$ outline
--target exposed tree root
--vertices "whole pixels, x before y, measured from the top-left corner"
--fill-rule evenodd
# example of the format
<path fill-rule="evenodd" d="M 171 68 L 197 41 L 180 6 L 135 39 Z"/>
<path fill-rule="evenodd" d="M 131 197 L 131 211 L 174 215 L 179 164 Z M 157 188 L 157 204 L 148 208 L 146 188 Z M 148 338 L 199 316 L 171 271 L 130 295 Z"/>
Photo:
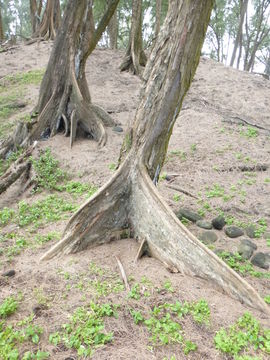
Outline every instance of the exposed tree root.
<path fill-rule="evenodd" d="M 251 286 L 221 260 L 184 227 L 166 203 L 162 199 L 143 165 L 138 166 L 135 171 L 131 170 L 128 157 L 115 175 L 93 198 L 86 202 L 70 220 L 64 232 L 63 239 L 47 252 L 41 259 L 47 260 L 55 256 L 75 252 L 110 241 L 116 233 L 129 226 L 132 230 L 135 236 L 141 239 L 145 239 L 151 255 L 163 262 L 166 267 L 184 274 L 196 276 L 209 280 L 231 296 L 252 307 L 259 309 L 268 314 L 269 310 L 265 303 Z"/>
<path fill-rule="evenodd" d="M 31 162 L 29 161 L 29 157 L 32 153 L 32 152 L 36 145 L 36 143 L 35 143 L 23 153 L 10 167 L 0 178 L 0 194 L 7 190 L 9 186 L 11 186 L 25 171 L 29 171 L 29 170 L 31 166 Z"/>

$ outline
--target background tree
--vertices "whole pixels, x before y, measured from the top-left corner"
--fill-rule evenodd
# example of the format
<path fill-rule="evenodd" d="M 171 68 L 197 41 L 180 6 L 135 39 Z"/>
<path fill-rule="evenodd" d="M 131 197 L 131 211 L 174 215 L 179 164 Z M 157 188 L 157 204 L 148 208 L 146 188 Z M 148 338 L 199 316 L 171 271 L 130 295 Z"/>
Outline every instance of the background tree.
<path fill-rule="evenodd" d="M 174 124 L 181 108 L 184 97 L 189 87 L 200 59 L 200 53 L 213 4 L 213 0 L 197 1 L 176 0 L 170 3 L 168 13 L 163 30 L 156 42 L 145 70 L 141 100 L 136 113 L 134 125 L 130 134 L 126 137 L 122 151 L 124 161 L 109 182 L 105 185 L 73 215 L 65 230 L 63 239 L 45 254 L 43 259 L 48 259 L 53 256 L 82 250 L 89 246 L 92 246 L 110 241 L 118 233 L 127 228 L 132 229 L 133 235 L 144 241 L 141 246 L 148 245 L 148 252 L 162 261 L 171 270 L 195 275 L 213 281 L 225 291 L 249 305 L 269 313 L 267 305 L 250 285 L 224 263 L 185 228 L 159 194 L 155 186 L 158 180 L 166 155 L 168 144 Z"/>
<path fill-rule="evenodd" d="M 120 67 L 121 71 L 130 71 L 134 74 L 140 75 L 142 71 L 141 67 L 145 67 L 147 59 L 143 49 L 142 26 L 142 0 L 133 0 L 132 7 L 132 18 L 130 34 L 129 39 L 129 43 L 125 57 Z"/>
<path fill-rule="evenodd" d="M 0 2 L 0 43 L 4 41 L 4 31 L 3 27 L 2 14 L 2 5 Z"/>
<path fill-rule="evenodd" d="M 41 14 L 43 2 L 44 1 L 40 0 L 38 3 L 37 0 L 30 0 L 30 10 L 32 29 L 32 34 L 38 33 L 37 32 L 39 28 L 41 15 Z"/>
<path fill-rule="evenodd" d="M 270 10 L 270 0 L 254 0 L 253 4 L 255 8 L 255 14 L 250 18 L 249 22 L 246 14 L 246 28 L 244 46 L 245 51 L 244 64 L 244 70 L 249 71 L 253 69 L 256 57 L 257 51 L 263 48 L 266 41 L 268 44 L 268 37 L 270 33 L 270 26 L 269 22 Z"/>
<path fill-rule="evenodd" d="M 60 25 L 61 20 L 61 16 L 60 1 L 58 0 L 47 0 L 45 9 L 42 18 L 40 25 L 37 28 L 35 33 L 33 33 L 32 37 L 35 38 L 40 37 L 45 40 L 54 40 L 56 36 L 56 33 Z"/>
<path fill-rule="evenodd" d="M 237 33 L 235 41 L 231 59 L 230 64 L 232 67 L 235 61 L 237 51 L 239 48 L 239 54 L 237 64 L 237 68 L 239 68 L 239 67 L 242 51 L 243 31 L 243 27 L 245 18 L 246 16 L 248 5 L 248 0 L 240 0 L 239 3 L 240 7 L 239 16 L 239 24 Z"/>
<path fill-rule="evenodd" d="M 115 11 L 108 25 L 108 31 L 110 48 L 114 50 L 118 49 L 117 48 L 118 30 L 118 15 L 117 11 Z M 109 0 L 107 0 L 107 5 L 109 5 Z"/>

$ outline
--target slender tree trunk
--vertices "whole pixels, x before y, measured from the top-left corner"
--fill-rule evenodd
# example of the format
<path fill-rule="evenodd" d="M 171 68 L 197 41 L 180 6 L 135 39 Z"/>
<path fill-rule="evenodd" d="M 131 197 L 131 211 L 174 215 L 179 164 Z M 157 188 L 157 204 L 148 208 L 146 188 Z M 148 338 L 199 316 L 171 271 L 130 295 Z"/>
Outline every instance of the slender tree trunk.
<path fill-rule="evenodd" d="M 114 50 L 118 49 L 117 48 L 118 30 L 118 20 L 117 11 L 115 11 L 108 25 L 109 43 L 110 48 Z M 107 0 L 107 4 L 109 4 L 109 1 Z"/>
<path fill-rule="evenodd" d="M 4 32 L 3 27 L 2 14 L 2 10 L 0 5 L 0 43 L 4 41 Z"/>
<path fill-rule="evenodd" d="M 200 1 L 175 0 L 170 2 L 168 14 L 162 31 L 156 42 L 145 70 L 144 76 L 145 82 L 143 88 L 141 101 L 137 110 L 133 129 L 126 137 L 122 151 L 123 162 L 111 180 L 105 185 L 72 216 L 64 232 L 63 239 L 44 255 L 42 259 L 48 259 L 56 255 L 70 253 L 110 241 L 124 229 L 129 227 L 137 238 L 146 241 L 149 253 L 161 260 L 169 268 L 188 274 L 208 279 L 228 293 L 244 302 L 265 312 L 269 312 L 268 307 L 251 286 L 240 277 L 188 231 L 180 222 L 159 194 L 155 186 L 158 180 L 166 155 L 169 140 L 176 120 L 200 59 L 200 54 L 213 4 L 212 0 Z"/>
<path fill-rule="evenodd" d="M 32 28 L 32 35 L 36 34 L 39 28 L 40 23 L 40 19 L 42 8 L 42 0 L 40 0 L 38 4 L 36 0 L 30 0 L 30 12 Z"/>
<path fill-rule="evenodd" d="M 162 0 L 156 0 L 156 20 L 154 34 L 155 32 L 155 38 L 157 38 L 158 34 L 159 34 L 161 25 L 161 10 Z"/>
<path fill-rule="evenodd" d="M 128 48 L 123 62 L 120 67 L 121 71 L 130 71 L 134 74 L 141 75 L 142 69 L 146 64 L 147 59 L 143 49 L 142 30 L 142 0 L 133 0 L 132 7 L 132 21 L 130 33 L 129 42 Z"/>
<path fill-rule="evenodd" d="M 245 17 L 247 10 L 248 4 L 248 0 L 241 0 L 240 3 L 240 14 L 239 25 L 236 38 L 235 41 L 232 55 L 231 59 L 230 66 L 233 66 L 235 59 L 237 50 L 239 47 L 240 42 L 242 37 L 243 30 L 243 26 Z"/>
<path fill-rule="evenodd" d="M 265 74 L 266 74 L 270 76 L 270 48 L 268 51 L 268 56 L 266 60 L 265 68 L 265 72 L 264 70 Z"/>

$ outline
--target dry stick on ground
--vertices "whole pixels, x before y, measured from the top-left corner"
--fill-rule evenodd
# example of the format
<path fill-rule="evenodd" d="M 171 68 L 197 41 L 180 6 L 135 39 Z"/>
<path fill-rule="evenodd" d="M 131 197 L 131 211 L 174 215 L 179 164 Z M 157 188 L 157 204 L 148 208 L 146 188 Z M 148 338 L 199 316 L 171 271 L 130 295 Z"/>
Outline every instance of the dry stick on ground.
<path fill-rule="evenodd" d="M 157 191 L 156 185 L 166 156 L 167 148 L 174 124 L 199 62 L 201 49 L 214 0 L 194 1 L 176 0 L 170 2 L 168 13 L 162 32 L 156 42 L 146 67 L 144 77 L 147 81 L 137 110 L 131 138 L 131 148 L 122 164 L 107 184 L 106 184 L 72 216 L 63 234 L 63 238 L 48 251 L 41 259 L 46 259 L 75 252 L 110 241 L 113 232 L 131 228 L 135 238 L 146 239 L 150 254 L 164 263 L 182 273 L 207 279 L 224 291 L 247 305 L 269 313 L 269 309 L 267 305 L 250 284 L 249 284 L 195 237 L 179 220 Z M 129 141 L 124 142 L 130 146 Z"/>
<path fill-rule="evenodd" d="M 230 172 L 234 171 L 249 172 L 263 172 L 265 171 L 269 168 L 269 164 L 255 164 L 257 165 L 249 166 L 247 165 L 237 166 L 226 168 L 222 168 L 217 171 L 219 172 Z"/>
<path fill-rule="evenodd" d="M 167 185 L 165 186 L 171 189 L 175 190 L 184 194 L 188 196 L 198 200 L 199 198 L 187 191 L 183 189 L 176 185 L 165 184 Z"/>
<path fill-rule="evenodd" d="M 123 266 L 120 260 L 116 255 L 115 257 L 117 261 L 118 266 L 120 270 L 121 275 L 125 285 L 126 289 L 126 290 L 130 291 L 130 287 L 128 283 L 127 277 Z"/>

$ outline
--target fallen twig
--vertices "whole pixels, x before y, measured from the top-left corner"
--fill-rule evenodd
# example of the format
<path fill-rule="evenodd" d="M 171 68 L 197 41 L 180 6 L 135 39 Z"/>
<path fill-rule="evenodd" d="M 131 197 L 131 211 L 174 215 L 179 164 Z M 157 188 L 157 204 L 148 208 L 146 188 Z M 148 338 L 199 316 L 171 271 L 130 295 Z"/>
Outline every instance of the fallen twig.
<path fill-rule="evenodd" d="M 126 290 L 130 290 L 130 286 L 129 286 L 125 271 L 122 264 L 120 260 L 116 255 L 115 257 L 117 261 L 118 267 L 119 265 L 120 272 L 126 288 Z"/>
<path fill-rule="evenodd" d="M 199 199 L 198 197 L 183 189 L 175 185 L 167 184 L 166 183 L 166 187 L 170 188 L 171 189 L 175 190 L 184 194 L 198 200 Z"/>

